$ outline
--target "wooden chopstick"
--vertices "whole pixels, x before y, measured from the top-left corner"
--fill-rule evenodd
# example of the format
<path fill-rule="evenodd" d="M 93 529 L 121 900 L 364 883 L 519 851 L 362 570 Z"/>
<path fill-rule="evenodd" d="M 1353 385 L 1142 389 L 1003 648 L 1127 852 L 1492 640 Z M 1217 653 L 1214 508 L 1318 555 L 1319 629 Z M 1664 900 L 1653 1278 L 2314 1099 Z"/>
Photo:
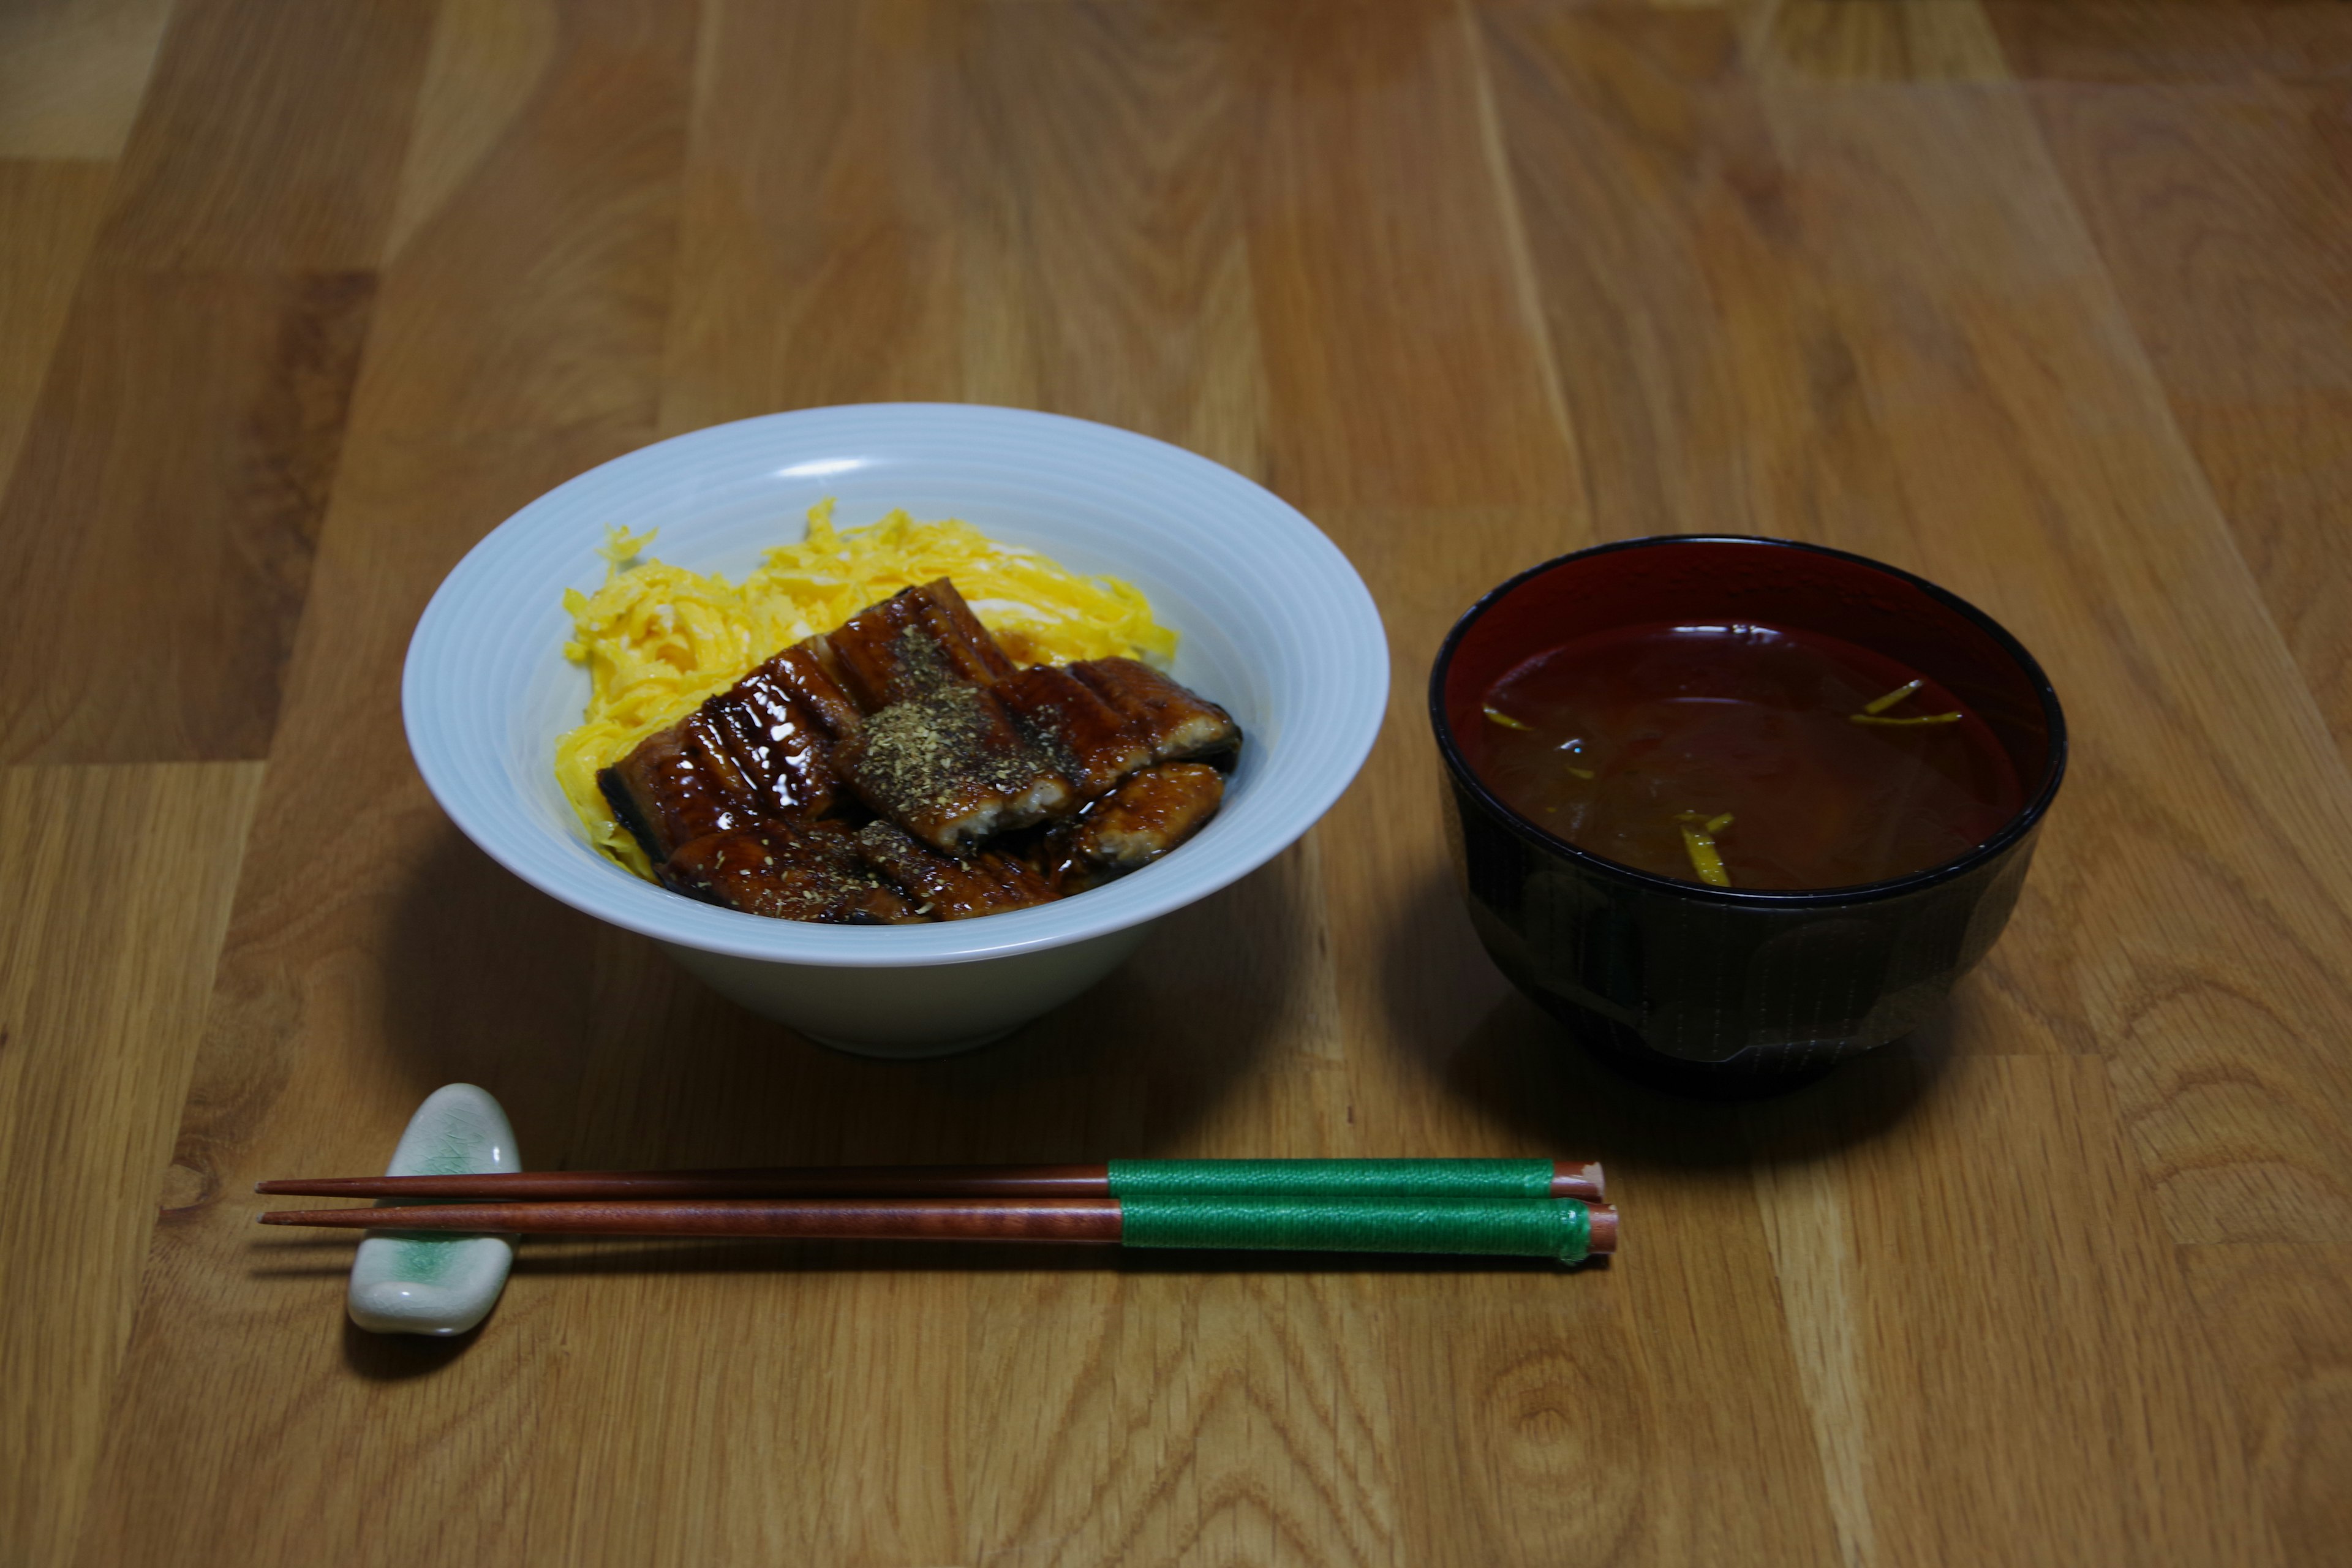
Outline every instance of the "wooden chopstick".
<path fill-rule="evenodd" d="M 1496 1218 L 1551 1217 L 1551 1210 L 1584 1211 L 1590 1237 L 1577 1255 L 1612 1253 L 1617 1240 L 1617 1211 L 1572 1200 L 1297 1200 L 856 1198 L 802 1200 L 684 1200 L 503 1203 L 264 1213 L 262 1225 L 493 1234 L 1021 1241 L 1168 1246 L 1254 1246 L 1352 1250 L 1543 1253 L 1544 1247 L 1447 1244 L 1442 1233 L 1452 1215 L 1462 1215 L 1461 1239 Z M 1192 1204 L 1212 1210 L 1226 1228 L 1216 1240 L 1167 1239 L 1167 1221 Z M 1419 1220 L 1428 1226 L 1421 1238 L 1351 1247 L 1347 1237 L 1367 1234 L 1359 1225 L 1393 1230 Z M 1160 1240 L 1129 1233 L 1129 1210 L 1157 1215 Z M 1229 1239 L 1254 1231 L 1260 1239 Z M 1291 1226 L 1277 1236 L 1268 1226 Z"/>
<path fill-rule="evenodd" d="M 981 1198 L 1102 1198 L 1114 1196 L 1109 1163 L 1096 1163 L 902 1166 L 824 1166 L 646 1172 L 522 1172 L 478 1174 L 349 1177 L 264 1181 L 254 1189 L 260 1194 L 362 1198 L 475 1200 L 518 1202 L 606 1200 L 892 1197 Z M 1598 1202 L 1606 1195 L 1602 1168 L 1596 1161 L 1555 1161 L 1548 1195 Z M 1366 1166 L 1375 1162 L 1333 1161 L 1331 1166 Z M 1127 1167 L 1160 1166 L 1160 1162 L 1129 1162 Z M 1181 1162 L 1204 1168 L 1219 1162 Z M 1433 1161 L 1415 1165 L 1447 1165 L 1451 1162 Z"/>
<path fill-rule="evenodd" d="M 1115 1243 L 1120 1238 L 1119 1202 L 1106 1198 L 985 1199 L 982 1198 L 872 1198 L 553 1201 L 264 1213 L 260 1224 L 507 1234 L 826 1237 L 866 1239 L 1003 1239 Z"/>

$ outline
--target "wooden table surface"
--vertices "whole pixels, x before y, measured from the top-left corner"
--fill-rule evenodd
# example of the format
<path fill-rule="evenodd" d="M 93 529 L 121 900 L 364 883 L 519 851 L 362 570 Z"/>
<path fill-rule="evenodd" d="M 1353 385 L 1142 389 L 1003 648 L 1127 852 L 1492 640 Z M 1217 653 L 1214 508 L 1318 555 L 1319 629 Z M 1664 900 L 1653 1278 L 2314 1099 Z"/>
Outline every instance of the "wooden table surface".
<path fill-rule="evenodd" d="M 0 646 L 0 1561 L 10 1564 L 2312 1563 L 2352 1552 L 2352 8 L 2278 4 L 1203 4 L 800 0 L 18 0 L 0 11 L 0 449 L 11 609 Z M 895 398 L 1052 408 L 1150 432 L 1233 465 L 1304 509 L 1355 561 L 1385 613 L 1397 668 L 1390 726 L 1351 793 L 1296 850 L 1164 930 L 1097 993 L 982 1054 L 908 1067 L 836 1057 L 720 1003 L 649 948 L 533 893 L 457 835 L 410 767 L 395 703 L 404 644 L 432 587 L 483 531 L 553 482 L 663 436 L 775 409 Z M 2075 758 L 2012 927 L 1941 1023 L 1792 1097 L 1737 1109 L 1668 1100 L 1588 1066 L 1476 950 L 1445 867 L 1420 683 L 1451 618 L 1512 570 L 1601 539 L 1692 529 L 1780 533 L 1864 551 L 1942 581 L 2005 620 L 2049 666 L 2075 725 Z M 489 1324 L 456 1343 L 368 1337 L 341 1318 L 347 1239 L 256 1232 L 255 1178 L 376 1168 L 421 1096 L 457 1079 L 499 1094 L 534 1166 L 1094 1158 L 1153 1154 L 1598 1153 L 1624 1207 L 1625 1251 L 1605 1269 L 1113 1260 L 1031 1251 L 635 1243 L 528 1247 Z"/>

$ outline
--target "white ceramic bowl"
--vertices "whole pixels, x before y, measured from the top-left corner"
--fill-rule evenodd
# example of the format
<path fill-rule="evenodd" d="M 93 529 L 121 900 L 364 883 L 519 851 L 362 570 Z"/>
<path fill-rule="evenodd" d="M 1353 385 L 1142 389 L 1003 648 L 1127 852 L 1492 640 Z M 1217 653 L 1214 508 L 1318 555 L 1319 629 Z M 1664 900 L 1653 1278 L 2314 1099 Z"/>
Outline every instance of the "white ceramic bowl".
<path fill-rule="evenodd" d="M 1146 437 L 1066 417 L 971 405 L 873 405 L 783 413 L 698 431 L 626 455 L 559 486 L 499 525 L 457 566 L 428 605 L 410 644 L 402 693 L 409 744 L 431 792 L 464 832 L 507 868 L 561 901 L 664 944 L 684 966 L 740 1004 L 828 1043 L 873 1055 L 932 1056 L 987 1042 L 1076 995 L 1129 956 L 1154 920 L 1236 881 L 1293 843 L 1329 807 L 1361 766 L 1385 710 L 1389 658 L 1377 608 L 1344 555 L 1297 511 L 1254 483 L 1207 459 Z M 1248 737 L 1223 809 L 1201 835 L 1161 861 L 1104 888 L 1035 909 L 949 923 L 876 929 L 774 921 L 702 904 L 635 879 L 592 850 L 551 771 L 555 739 L 581 720 L 587 675 L 563 658 L 562 590 L 600 584 L 604 524 L 661 530 L 650 552 L 667 562 L 740 578 L 771 546 L 801 538 L 807 508 L 831 495 L 841 527 L 862 525 L 901 505 L 920 520 L 959 516 L 1000 541 L 1037 548 L 1075 571 L 1126 577 L 1148 593 L 1158 619 L 1182 634 L 1173 674 L 1233 713 Z"/>

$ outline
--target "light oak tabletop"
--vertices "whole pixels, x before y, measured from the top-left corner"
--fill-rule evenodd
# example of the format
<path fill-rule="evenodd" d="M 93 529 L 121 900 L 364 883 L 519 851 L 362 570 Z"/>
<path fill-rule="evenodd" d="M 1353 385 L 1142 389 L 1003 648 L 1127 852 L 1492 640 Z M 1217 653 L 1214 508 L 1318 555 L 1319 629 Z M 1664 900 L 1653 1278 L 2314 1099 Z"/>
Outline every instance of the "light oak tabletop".
<path fill-rule="evenodd" d="M 10 544 L 0 692 L 0 1562 L 14 1564 L 1505 1564 L 2322 1563 L 2352 1542 L 2352 8 L 2325 5 L 1100 0 L 27 0 L 0 9 L 0 532 Z M 409 764 L 395 699 L 405 639 L 436 583 L 484 531 L 552 483 L 664 436 L 776 409 L 901 398 L 1034 406 L 1143 430 L 1229 464 L 1300 507 L 1354 560 L 1386 616 L 1396 669 L 1390 724 L 1355 787 L 1296 849 L 1162 929 L 1139 958 L 1080 1002 L 980 1054 L 906 1067 L 835 1056 L 719 1001 L 647 945 L 543 899 L 474 850 Z M 1421 686 L 1444 630 L 1482 589 L 1537 560 L 1609 538 L 1689 530 L 1781 534 L 1858 551 L 1934 578 L 1997 615 L 2043 660 L 2070 710 L 2074 759 L 2011 930 L 1941 1022 L 1795 1095 L 1738 1108 L 1669 1100 L 1592 1067 L 1483 956 L 1451 882 Z M 370 1337 L 342 1318 L 349 1238 L 257 1231 L 256 1178 L 377 1170 L 420 1099 L 452 1079 L 492 1089 L 534 1168 L 1290 1154 L 1595 1154 L 1608 1163 L 1625 1240 L 1608 1268 L 1209 1259 L 868 1245 L 532 1243 L 488 1324 L 455 1343 Z"/>

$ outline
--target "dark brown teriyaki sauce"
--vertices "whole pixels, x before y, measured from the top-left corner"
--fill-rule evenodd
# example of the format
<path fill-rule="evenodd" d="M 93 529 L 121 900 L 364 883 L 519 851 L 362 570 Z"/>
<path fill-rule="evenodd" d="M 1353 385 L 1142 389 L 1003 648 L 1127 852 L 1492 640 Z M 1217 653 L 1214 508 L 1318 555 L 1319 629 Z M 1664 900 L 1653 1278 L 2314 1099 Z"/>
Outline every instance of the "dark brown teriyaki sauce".
<path fill-rule="evenodd" d="M 1462 739 L 1474 768 L 1498 797 L 1533 823 L 1585 850 L 1666 878 L 1715 880 L 1698 868 L 1710 843 L 1729 887 L 1772 889 L 1827 889 L 1880 881 L 1953 860 L 1999 830 L 2022 805 L 2016 769 L 1989 727 L 1938 685 L 1885 656 L 1822 634 L 1759 624 L 1656 624 L 1609 629 L 1561 644 L 1522 663 L 1494 684 Z M 1920 684 L 1877 716 L 1916 723 L 1855 722 L 1873 702 L 1916 680 Z"/>

